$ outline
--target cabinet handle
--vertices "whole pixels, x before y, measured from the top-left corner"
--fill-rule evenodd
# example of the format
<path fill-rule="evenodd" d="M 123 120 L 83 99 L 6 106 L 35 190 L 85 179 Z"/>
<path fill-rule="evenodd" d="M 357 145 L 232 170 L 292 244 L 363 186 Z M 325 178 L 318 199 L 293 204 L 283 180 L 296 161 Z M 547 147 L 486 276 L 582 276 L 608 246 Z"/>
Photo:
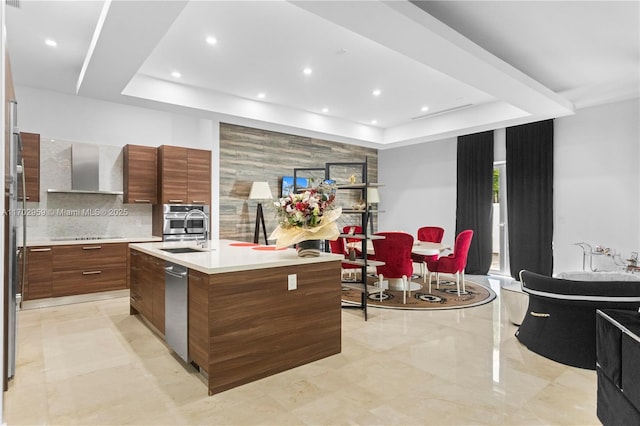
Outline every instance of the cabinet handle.
<path fill-rule="evenodd" d="M 146 199 L 135 199 L 134 202 L 137 203 L 150 203 L 150 200 Z"/>
<path fill-rule="evenodd" d="M 169 199 L 168 201 L 171 203 L 182 203 L 185 202 L 181 199 Z"/>
<path fill-rule="evenodd" d="M 53 250 L 50 248 L 40 248 L 38 249 L 30 249 L 30 252 L 45 252 Z"/>
<path fill-rule="evenodd" d="M 206 202 L 203 200 L 193 200 L 193 203 L 196 204 L 203 204 Z"/>
<path fill-rule="evenodd" d="M 90 275 L 101 274 L 101 270 L 96 270 L 98 271 L 83 271 L 82 274 L 85 275 Z"/>
<path fill-rule="evenodd" d="M 28 200 L 31 198 L 28 196 L 26 197 L 25 198 L 24 196 L 24 200 Z M 19 202 L 20 201 L 23 200 L 23 198 L 23 197 L 18 197 Z"/>
<path fill-rule="evenodd" d="M 83 247 L 83 250 L 90 250 L 101 249 L 101 246 L 87 246 Z"/>
<path fill-rule="evenodd" d="M 550 317 L 550 314 L 546 313 L 540 313 L 532 311 L 531 310 L 530 314 L 535 317 L 540 317 L 545 318 Z"/>

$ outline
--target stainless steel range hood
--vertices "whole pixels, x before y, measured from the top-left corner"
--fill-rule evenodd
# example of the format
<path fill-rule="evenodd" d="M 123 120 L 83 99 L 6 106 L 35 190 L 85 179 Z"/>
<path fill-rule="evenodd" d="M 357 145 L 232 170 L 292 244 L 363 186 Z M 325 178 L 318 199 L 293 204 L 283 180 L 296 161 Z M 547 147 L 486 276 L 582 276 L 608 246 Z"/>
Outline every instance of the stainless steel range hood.
<path fill-rule="evenodd" d="M 99 189 L 99 146 L 88 144 L 75 144 L 71 146 L 71 189 L 48 189 L 48 193 L 80 193 L 91 194 L 122 195 L 123 191 L 105 191 Z"/>

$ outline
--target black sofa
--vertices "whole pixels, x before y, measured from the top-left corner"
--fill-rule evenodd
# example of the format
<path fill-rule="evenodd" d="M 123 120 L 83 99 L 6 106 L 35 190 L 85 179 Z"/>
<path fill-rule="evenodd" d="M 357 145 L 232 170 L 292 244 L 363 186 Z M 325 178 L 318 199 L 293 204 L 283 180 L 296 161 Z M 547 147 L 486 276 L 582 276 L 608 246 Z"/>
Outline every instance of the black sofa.
<path fill-rule="evenodd" d="M 640 425 L 640 313 L 636 312 L 619 310 L 598 310 L 596 318 L 597 341 L 597 416 L 604 426 L 627 425 Z"/>
<path fill-rule="evenodd" d="M 529 301 L 527 313 L 516 334 L 517 339 L 530 350 L 552 360 L 571 366 L 594 370 L 596 366 L 596 309 L 638 310 L 640 306 L 640 281 L 576 281 L 550 277 L 524 270 L 519 273 L 523 291 L 529 294 Z"/>

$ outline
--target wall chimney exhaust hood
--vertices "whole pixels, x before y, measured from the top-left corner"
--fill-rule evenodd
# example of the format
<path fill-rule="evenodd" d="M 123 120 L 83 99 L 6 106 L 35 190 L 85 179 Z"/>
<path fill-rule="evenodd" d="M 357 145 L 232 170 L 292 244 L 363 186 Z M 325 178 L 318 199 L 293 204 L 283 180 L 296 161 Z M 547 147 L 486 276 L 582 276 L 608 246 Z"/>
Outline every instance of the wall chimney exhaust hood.
<path fill-rule="evenodd" d="M 71 147 L 71 189 L 48 189 L 47 193 L 68 193 L 91 194 L 120 195 L 124 193 L 121 191 L 105 191 L 99 189 L 99 146 L 88 144 L 73 144 Z"/>

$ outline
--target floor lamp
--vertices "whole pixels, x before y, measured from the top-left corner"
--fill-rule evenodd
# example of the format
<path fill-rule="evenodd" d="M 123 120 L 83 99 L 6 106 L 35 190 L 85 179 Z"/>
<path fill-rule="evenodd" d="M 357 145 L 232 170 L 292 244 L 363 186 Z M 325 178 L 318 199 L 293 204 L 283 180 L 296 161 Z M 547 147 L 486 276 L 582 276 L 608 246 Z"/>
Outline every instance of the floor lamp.
<path fill-rule="evenodd" d="M 249 199 L 254 200 L 263 200 L 272 199 L 273 197 L 267 182 L 253 182 L 249 196 Z M 262 203 L 258 201 L 254 235 L 254 243 L 258 244 L 260 229 L 260 224 L 262 227 L 266 246 L 268 244 L 267 235 L 263 213 Z"/>

